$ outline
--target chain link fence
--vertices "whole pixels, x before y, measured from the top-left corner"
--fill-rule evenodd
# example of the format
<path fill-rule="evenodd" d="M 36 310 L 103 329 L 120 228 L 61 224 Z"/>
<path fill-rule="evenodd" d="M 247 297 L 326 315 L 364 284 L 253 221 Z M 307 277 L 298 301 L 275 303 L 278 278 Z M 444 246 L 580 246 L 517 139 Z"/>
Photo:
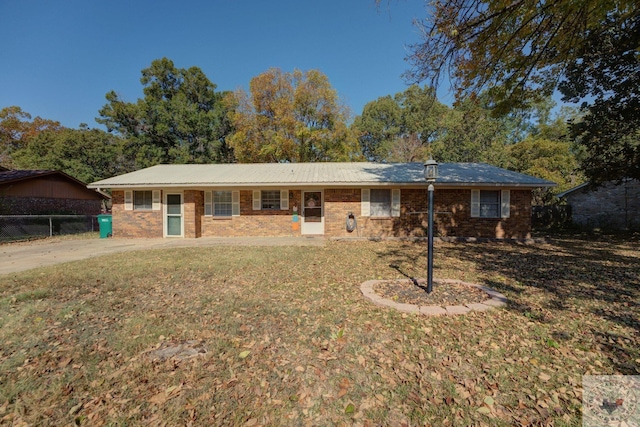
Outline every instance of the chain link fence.
<path fill-rule="evenodd" d="M 86 215 L 31 215 L 27 216 L 13 215 L 0 215 L 0 242 L 6 242 L 29 239 L 39 237 L 46 237 L 99 231 L 99 228 L 96 216 Z"/>

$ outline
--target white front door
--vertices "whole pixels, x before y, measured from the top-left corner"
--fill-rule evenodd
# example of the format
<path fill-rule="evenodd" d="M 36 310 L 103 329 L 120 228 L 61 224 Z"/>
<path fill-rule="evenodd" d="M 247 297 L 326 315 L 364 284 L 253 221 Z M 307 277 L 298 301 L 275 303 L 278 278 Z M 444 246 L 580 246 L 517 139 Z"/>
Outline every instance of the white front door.
<path fill-rule="evenodd" d="M 164 228 L 166 237 L 183 237 L 183 214 L 182 193 L 167 193 L 165 196 L 165 226 Z"/>
<path fill-rule="evenodd" d="M 323 235 L 324 231 L 323 192 L 321 191 L 302 191 L 302 198 L 303 202 L 302 211 L 302 220 L 301 233 L 304 235 Z"/>

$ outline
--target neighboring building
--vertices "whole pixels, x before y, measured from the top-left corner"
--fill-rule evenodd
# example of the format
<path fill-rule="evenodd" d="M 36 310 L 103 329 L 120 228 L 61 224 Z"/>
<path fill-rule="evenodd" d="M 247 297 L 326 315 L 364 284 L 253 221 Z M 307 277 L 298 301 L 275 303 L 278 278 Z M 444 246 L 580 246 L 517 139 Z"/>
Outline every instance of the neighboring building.
<path fill-rule="evenodd" d="M 321 235 L 332 237 L 397 237 L 426 235 L 427 213 L 427 184 L 424 178 L 422 163 L 275 163 L 265 164 L 159 165 L 89 184 L 89 188 L 112 189 L 113 237 L 184 237 L 193 238 L 209 236 L 280 236 Z M 436 232 L 441 236 L 464 236 L 502 238 L 530 238 L 532 188 L 555 186 L 552 182 L 484 164 L 468 163 L 446 163 L 440 165 L 434 195 Z M 350 232 L 346 226 L 349 213 L 356 220 L 357 228 Z"/>
<path fill-rule="evenodd" d="M 558 198 L 564 198 L 571 207 L 572 222 L 583 227 L 594 228 L 600 228 L 610 230 L 640 229 L 640 181 L 629 179 L 617 185 L 611 182 L 594 189 L 586 183 L 559 194 Z"/>
<path fill-rule="evenodd" d="M 39 215 L 60 214 L 93 215 L 100 214 L 105 201 L 109 200 L 109 196 L 97 191 L 88 189 L 84 183 L 60 171 L 40 170 L 6 170 L 0 170 L 0 215 Z"/>

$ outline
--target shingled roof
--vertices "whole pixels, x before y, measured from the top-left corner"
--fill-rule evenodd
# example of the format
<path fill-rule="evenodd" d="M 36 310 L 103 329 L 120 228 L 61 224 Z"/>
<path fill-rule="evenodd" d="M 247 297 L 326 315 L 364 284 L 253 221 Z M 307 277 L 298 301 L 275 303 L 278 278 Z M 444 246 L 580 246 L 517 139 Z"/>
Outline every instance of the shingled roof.
<path fill-rule="evenodd" d="M 273 163 L 251 164 L 216 164 L 158 165 L 126 174 L 91 183 L 88 188 L 122 188 L 143 187 L 147 188 L 170 187 L 269 187 L 281 187 L 285 185 L 289 187 L 346 186 L 407 186 L 426 185 L 423 173 L 424 167 L 423 163 L 391 163 L 347 162 L 345 163 Z M 439 165 L 439 174 L 436 184 L 444 186 L 503 186 L 536 188 L 556 186 L 553 182 L 482 163 L 444 163 Z"/>
<path fill-rule="evenodd" d="M 10 170 L 2 168 L 6 170 L 0 170 L 0 185 L 10 184 L 15 182 L 24 181 L 35 178 L 39 178 L 49 176 L 56 176 L 56 175 L 74 183 L 82 187 L 86 187 L 86 184 L 79 180 L 61 171 L 49 170 Z M 97 192 L 105 199 L 110 199 L 109 195 L 102 192 L 101 190 Z"/>

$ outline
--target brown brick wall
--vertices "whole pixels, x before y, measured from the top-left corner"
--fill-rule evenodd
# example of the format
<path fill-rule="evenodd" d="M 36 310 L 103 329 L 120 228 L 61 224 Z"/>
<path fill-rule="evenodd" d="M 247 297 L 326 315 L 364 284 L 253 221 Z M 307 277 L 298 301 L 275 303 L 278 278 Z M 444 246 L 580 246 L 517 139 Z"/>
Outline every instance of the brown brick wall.
<path fill-rule="evenodd" d="M 360 205 L 361 189 L 325 189 L 325 235 L 335 237 L 359 236 L 364 237 L 421 237 L 427 235 L 428 215 L 428 193 L 426 189 L 401 189 L 401 216 L 397 218 L 382 218 L 362 217 Z M 511 210 L 509 218 L 499 219 L 471 218 L 471 190 L 437 189 L 434 193 L 434 227 L 437 236 L 517 238 L 529 238 L 531 230 L 531 190 L 510 190 Z M 351 211 L 356 217 L 358 229 L 350 233 L 346 229 L 346 214 Z"/>
<path fill-rule="evenodd" d="M 292 226 L 293 206 L 300 207 L 301 190 L 289 190 L 289 210 L 253 210 L 252 202 L 253 198 L 252 191 L 242 190 L 240 194 L 240 216 L 224 218 L 219 218 L 204 216 L 204 212 L 201 213 L 202 237 L 220 237 L 229 236 L 233 237 L 244 236 L 295 236 L 300 235 L 300 229 L 294 230 Z"/>
<path fill-rule="evenodd" d="M 53 214 L 66 215 L 96 215 L 101 213 L 102 204 L 102 200 L 73 199 L 53 198 L 0 196 L 0 215 L 49 215 Z"/>
<path fill-rule="evenodd" d="M 126 211 L 124 208 L 124 191 L 114 190 L 112 193 L 112 225 L 113 237 L 158 238 L 163 237 L 163 225 L 162 210 L 154 211 L 138 211 L 132 210 Z"/>
<path fill-rule="evenodd" d="M 360 203 L 361 189 L 324 189 L 325 235 L 331 237 L 419 237 L 427 235 L 427 189 L 401 189 L 401 216 L 397 218 L 378 218 L 362 217 Z M 252 210 L 252 191 L 240 190 L 240 217 L 218 218 L 204 216 L 204 195 L 203 191 L 185 190 L 184 195 L 184 215 L 185 237 L 244 236 L 301 236 L 300 228 L 294 229 L 292 219 L 294 206 L 298 207 L 301 214 L 301 190 L 289 190 L 289 210 Z M 435 212 L 434 216 L 436 236 L 519 238 L 529 238 L 531 230 L 531 190 L 512 190 L 510 195 L 511 205 L 510 217 L 505 219 L 470 218 L 471 189 L 436 189 L 434 194 Z M 124 191 L 113 191 L 113 229 L 115 237 L 162 237 L 162 211 L 141 212 L 137 211 L 124 211 Z M 350 211 L 356 216 L 358 228 L 350 234 L 346 229 L 346 216 Z"/>
<path fill-rule="evenodd" d="M 184 237 L 189 238 L 197 238 L 202 236 L 202 220 L 204 213 L 204 191 L 186 190 L 183 195 L 184 234 Z"/>

